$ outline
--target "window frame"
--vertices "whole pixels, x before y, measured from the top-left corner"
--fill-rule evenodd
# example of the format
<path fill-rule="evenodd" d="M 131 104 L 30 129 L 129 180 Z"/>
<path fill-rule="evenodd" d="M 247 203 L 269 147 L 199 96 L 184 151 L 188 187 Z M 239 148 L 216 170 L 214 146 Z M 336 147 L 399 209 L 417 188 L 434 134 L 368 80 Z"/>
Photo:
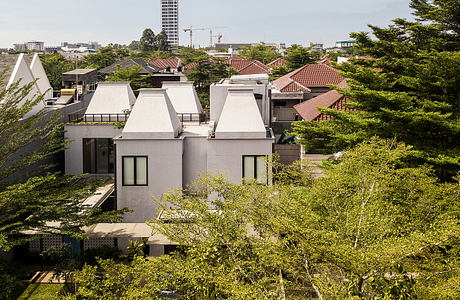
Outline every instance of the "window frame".
<path fill-rule="evenodd" d="M 144 155 L 124 155 L 126 156 L 122 156 L 122 165 L 121 176 L 122 186 L 148 186 L 148 156 Z M 145 158 L 146 160 L 146 183 L 144 184 L 137 184 L 137 158 Z M 125 166 L 125 158 L 134 158 L 134 165 L 133 172 L 134 184 L 125 184 L 125 178 L 124 174 Z"/>
<path fill-rule="evenodd" d="M 254 180 L 260 184 L 269 184 L 269 167 L 267 163 L 268 155 L 243 155 L 242 158 L 242 178 L 243 184 L 245 180 Z M 265 176 L 266 178 L 266 182 L 260 182 L 258 178 L 257 177 L 257 162 L 259 157 L 263 157 L 266 163 L 265 164 L 266 172 Z M 246 157 L 250 157 L 254 158 L 254 177 L 252 178 L 246 179 L 244 175 L 245 175 L 245 159 Z"/>

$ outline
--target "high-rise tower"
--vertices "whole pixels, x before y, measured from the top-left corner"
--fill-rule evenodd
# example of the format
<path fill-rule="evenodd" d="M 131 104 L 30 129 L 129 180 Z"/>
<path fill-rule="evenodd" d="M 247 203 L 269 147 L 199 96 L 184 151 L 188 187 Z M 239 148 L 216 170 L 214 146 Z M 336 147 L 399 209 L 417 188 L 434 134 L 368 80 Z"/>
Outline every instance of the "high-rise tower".
<path fill-rule="evenodd" d="M 162 29 L 167 34 L 169 44 L 173 46 L 179 46 L 179 9 L 178 0 L 161 0 L 161 7 Z"/>

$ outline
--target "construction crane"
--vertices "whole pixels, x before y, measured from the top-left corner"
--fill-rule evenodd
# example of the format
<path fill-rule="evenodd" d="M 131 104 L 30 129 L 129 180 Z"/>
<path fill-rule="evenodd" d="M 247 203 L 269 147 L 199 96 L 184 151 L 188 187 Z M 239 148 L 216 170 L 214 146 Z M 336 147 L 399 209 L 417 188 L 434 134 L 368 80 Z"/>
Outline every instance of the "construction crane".
<path fill-rule="evenodd" d="M 213 41 L 213 37 L 217 37 L 220 43 L 222 36 L 221 34 L 214 36 L 213 35 L 212 29 L 226 28 L 222 26 L 217 27 L 201 28 L 193 28 L 191 25 L 190 28 L 186 28 L 185 27 L 184 32 L 189 32 L 190 36 L 190 46 L 192 49 L 193 45 L 193 31 L 202 30 L 209 30 L 210 32 L 210 47 L 212 47 Z"/>
<path fill-rule="evenodd" d="M 213 38 L 216 37 L 218 41 L 218 43 L 221 43 L 222 37 L 223 37 L 222 34 L 213 35 L 212 29 L 210 29 L 210 47 L 213 47 Z"/>
<path fill-rule="evenodd" d="M 207 30 L 207 28 L 193 28 L 191 25 L 190 28 L 188 28 L 184 29 L 184 32 L 189 32 L 190 36 L 190 48 L 193 48 L 193 31 L 202 30 Z"/>

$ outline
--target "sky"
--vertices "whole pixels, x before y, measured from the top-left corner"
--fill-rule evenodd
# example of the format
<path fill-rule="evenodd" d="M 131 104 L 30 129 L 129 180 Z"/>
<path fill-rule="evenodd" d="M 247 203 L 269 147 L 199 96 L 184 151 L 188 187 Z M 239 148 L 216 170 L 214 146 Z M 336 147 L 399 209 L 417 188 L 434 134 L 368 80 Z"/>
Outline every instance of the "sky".
<path fill-rule="evenodd" d="M 180 44 L 189 45 L 189 35 L 182 30 L 189 27 L 200 28 L 218 27 L 213 32 L 222 34 L 224 43 L 270 42 L 307 45 L 311 42 L 322 43 L 326 46 L 333 46 L 337 40 L 347 39 L 350 32 L 369 31 L 367 24 L 386 26 L 395 18 L 411 18 L 409 4 L 410 0 L 323 0 L 317 1 L 305 0 L 179 0 Z M 160 0 L 28 0 L 22 1 L 0 0 L 0 48 L 8 48 L 15 44 L 33 40 L 44 41 L 46 46 L 58 46 L 64 41 L 71 42 L 97 41 L 104 45 L 111 43 L 128 44 L 133 40 L 139 40 L 144 28 L 151 28 L 156 34 L 161 30 L 160 13 Z M 194 45 L 209 46 L 209 31 L 194 31 Z"/>

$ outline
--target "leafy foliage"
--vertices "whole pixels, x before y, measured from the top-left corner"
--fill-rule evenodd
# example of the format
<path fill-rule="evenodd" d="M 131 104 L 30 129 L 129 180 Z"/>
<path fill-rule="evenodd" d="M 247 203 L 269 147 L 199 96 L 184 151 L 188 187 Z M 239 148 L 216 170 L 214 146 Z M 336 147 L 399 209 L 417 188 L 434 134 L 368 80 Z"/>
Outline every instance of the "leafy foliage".
<path fill-rule="evenodd" d="M 367 298 L 408 299 L 417 297 L 436 298 L 442 286 L 447 297 L 458 298 L 460 294 L 455 284 L 459 279 L 459 184 L 439 183 L 428 168 L 400 168 L 400 160 L 408 154 L 409 147 L 391 140 L 373 139 L 344 154 L 338 163 L 331 165 L 324 178 L 312 180 L 303 180 L 293 185 L 289 184 L 289 176 L 281 176 L 271 187 L 253 183 L 235 185 L 220 177 L 206 177 L 188 189 L 186 196 L 180 191 L 165 195 L 166 202 L 158 202 L 164 209 L 163 216 L 173 216 L 165 222 L 156 219 L 151 222 L 153 227 L 181 246 L 181 251 L 155 259 L 135 259 L 129 266 L 116 264 L 112 261 L 101 261 L 97 267 L 87 267 L 77 274 L 77 295 L 93 299 L 104 293 L 114 298 L 144 297 L 159 298 L 162 290 L 175 291 L 184 298 L 214 299 L 219 298 L 248 299 L 271 298 L 303 299 L 307 298 L 340 299 Z"/>
<path fill-rule="evenodd" d="M 240 49 L 239 56 L 240 56 L 246 59 L 253 60 L 257 60 L 265 64 L 267 64 L 273 61 L 280 56 L 280 55 L 276 48 L 271 46 L 259 45 L 255 45 L 257 46 L 249 47 L 244 47 Z"/>
<path fill-rule="evenodd" d="M 149 28 L 148 28 L 143 31 L 143 32 L 139 42 L 139 50 L 144 52 L 156 50 L 155 40 L 155 36 L 153 31 Z"/>
<path fill-rule="evenodd" d="M 130 51 L 126 48 L 117 48 L 110 46 L 105 46 L 107 47 L 102 47 L 98 49 L 96 53 L 90 54 L 83 57 L 79 62 L 79 68 L 88 68 L 101 69 L 127 58 L 130 54 Z"/>
<path fill-rule="evenodd" d="M 118 65 L 117 70 L 108 75 L 107 81 L 115 81 L 113 82 L 122 81 L 129 81 L 132 89 L 137 95 L 139 88 L 146 88 L 151 86 L 148 81 L 151 76 L 150 74 L 143 76 L 139 74 L 142 69 L 143 68 L 139 66 L 135 66 L 129 67 L 124 68 Z"/>
<path fill-rule="evenodd" d="M 319 51 L 311 51 L 311 47 L 303 47 L 299 45 L 294 44 L 286 50 L 286 55 L 284 58 L 286 61 L 286 67 L 290 69 L 290 70 L 294 70 L 302 67 L 308 64 L 315 63 L 319 58 Z"/>
<path fill-rule="evenodd" d="M 103 220 L 119 220 L 119 212 L 103 213 L 82 206 L 81 200 L 85 198 L 93 191 L 99 183 L 81 181 L 79 176 L 66 176 L 55 173 L 44 173 L 52 167 L 45 160 L 64 149 L 65 143 L 63 139 L 63 125 L 58 123 L 60 116 L 59 111 L 52 113 L 44 109 L 31 116 L 26 116 L 35 106 L 43 100 L 43 95 L 31 94 L 34 82 L 25 85 L 20 88 L 20 82 L 16 82 L 0 93 L 0 163 L 0 250 L 7 250 L 28 240 L 24 233 L 28 230 L 35 230 L 45 233 L 53 233 L 58 232 L 72 236 L 82 238 L 82 232 L 81 227 Z"/>
<path fill-rule="evenodd" d="M 61 89 L 62 85 L 61 80 L 62 82 L 62 74 L 71 70 L 75 68 L 75 63 L 71 61 L 64 58 L 61 54 L 57 53 L 53 53 L 49 54 L 44 54 L 40 55 L 40 59 L 45 70 L 47 76 L 53 89 L 57 90 Z"/>
<path fill-rule="evenodd" d="M 339 66 L 344 76 L 348 78 L 349 89 L 337 89 L 349 99 L 349 106 L 353 111 L 337 111 L 330 109 L 320 108 L 322 112 L 333 117 L 333 120 L 325 122 L 302 122 L 294 125 L 295 132 L 308 151 L 330 152 L 349 148 L 373 136 L 388 138 L 394 137 L 412 146 L 416 151 L 410 161 L 418 165 L 425 163 L 434 166 L 441 179 L 450 180 L 460 169 L 460 149 L 458 141 L 460 137 L 460 117 L 458 108 L 460 95 L 460 61 L 458 28 L 459 20 L 451 15 L 453 11 L 458 11 L 458 1 L 412 1 L 411 6 L 415 9 L 414 14 L 420 19 L 412 22 L 397 18 L 389 28 L 370 27 L 377 40 L 371 39 L 367 33 L 355 33 L 351 36 L 356 38 L 358 49 L 374 59 L 357 59 Z"/>

